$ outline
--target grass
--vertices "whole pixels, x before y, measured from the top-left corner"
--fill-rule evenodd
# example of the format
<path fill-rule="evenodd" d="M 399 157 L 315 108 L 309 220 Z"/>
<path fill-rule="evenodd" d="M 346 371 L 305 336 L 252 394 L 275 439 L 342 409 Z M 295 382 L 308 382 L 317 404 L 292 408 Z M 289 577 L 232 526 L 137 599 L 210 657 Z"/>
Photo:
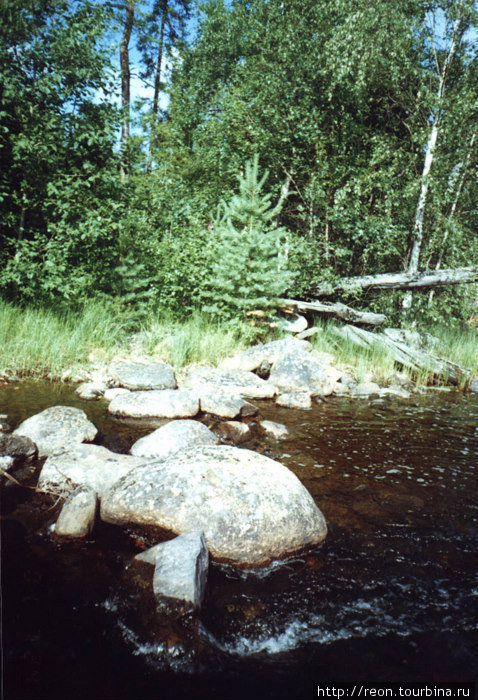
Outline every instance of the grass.
<path fill-rule="evenodd" d="M 279 332 L 265 329 L 260 337 L 257 329 L 245 324 L 214 323 L 198 314 L 180 322 L 164 315 L 150 315 L 135 332 L 131 332 L 131 319 L 111 306 L 92 302 L 80 312 L 58 313 L 54 311 L 30 308 L 22 309 L 0 300 L 0 369 L 21 376 L 60 377 L 66 369 L 86 367 L 94 362 L 98 364 L 106 363 L 115 356 L 148 356 L 168 362 L 178 369 L 188 364 L 205 362 L 213 364 L 259 341 L 279 337 Z M 397 369 L 392 357 L 383 349 L 364 349 L 335 335 L 330 322 L 317 325 L 319 332 L 311 339 L 316 349 L 332 356 L 334 365 L 349 368 L 359 381 L 376 381 L 383 385 Z M 438 354 L 478 373 L 478 333 L 469 328 L 433 327 L 426 330 L 440 339 Z M 427 384 L 426 372 L 414 373 L 410 370 L 405 370 L 415 384 Z"/>

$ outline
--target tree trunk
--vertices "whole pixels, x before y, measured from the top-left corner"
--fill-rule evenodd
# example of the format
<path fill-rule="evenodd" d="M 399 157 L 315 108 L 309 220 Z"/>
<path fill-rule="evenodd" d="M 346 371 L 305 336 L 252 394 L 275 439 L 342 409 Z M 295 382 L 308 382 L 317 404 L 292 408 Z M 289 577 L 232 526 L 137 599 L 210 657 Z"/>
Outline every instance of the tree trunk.
<path fill-rule="evenodd" d="M 453 285 L 457 284 L 478 282 L 478 269 L 470 268 L 456 268 L 421 272 L 411 273 L 388 273 L 358 277 L 345 278 L 334 284 L 326 283 L 315 285 L 307 291 L 310 296 L 319 298 L 333 296 L 338 292 L 375 289 L 412 289 Z"/>
<path fill-rule="evenodd" d="M 282 299 L 281 302 L 299 312 L 304 313 L 310 312 L 338 318 L 349 323 L 360 324 L 371 326 L 375 326 L 384 325 L 388 319 L 385 315 L 368 312 L 361 312 L 351 308 L 341 303 L 319 302 L 312 303 L 289 299 Z"/>
<path fill-rule="evenodd" d="M 151 172 L 152 166 L 152 145 L 154 127 L 156 123 L 159 110 L 159 98 L 161 79 L 162 62 L 164 45 L 164 36 L 166 23 L 168 12 L 168 0 L 163 0 L 162 5 L 162 10 L 160 31 L 158 47 L 158 51 L 154 83 L 154 91 L 152 111 L 152 123 L 150 131 L 149 148 L 148 157 L 147 172 Z"/>
<path fill-rule="evenodd" d="M 127 2 L 126 8 L 126 12 L 122 38 L 120 46 L 121 89 L 122 118 L 121 139 L 121 160 L 120 173 L 122 183 L 126 180 L 128 169 L 128 150 L 130 131 L 130 83 L 129 44 L 134 22 L 135 1 Z"/>

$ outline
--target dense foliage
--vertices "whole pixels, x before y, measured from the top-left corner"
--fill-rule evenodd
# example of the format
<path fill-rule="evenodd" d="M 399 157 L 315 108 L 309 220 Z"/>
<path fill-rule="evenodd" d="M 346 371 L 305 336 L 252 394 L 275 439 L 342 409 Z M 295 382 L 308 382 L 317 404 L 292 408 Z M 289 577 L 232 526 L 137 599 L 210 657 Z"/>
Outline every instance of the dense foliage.
<path fill-rule="evenodd" d="M 207 0 L 187 24 L 194 4 L 188 0 L 170 0 L 115 3 L 84 0 L 8 0 L 0 5 L 0 293 L 9 300 L 80 305 L 92 297 L 112 298 L 137 315 L 148 308 L 163 308 L 182 316 L 204 306 L 216 314 L 228 316 L 270 306 L 283 290 L 306 299 L 309 286 L 322 278 L 408 270 L 413 249 L 419 253 L 419 268 L 478 266 L 478 58 L 477 51 L 478 11 L 476 0 L 402 0 L 398 2 L 358 0 Z M 131 39 L 138 47 L 135 72 L 154 87 L 150 102 L 131 106 L 116 51 L 127 17 L 133 21 Z M 468 316 L 474 284 L 452 292 L 422 293 L 414 301 L 414 314 Z M 400 294 L 381 293 L 355 301 L 357 305 L 399 313 Z M 132 119 L 127 144 L 119 143 L 119 125 Z M 240 192 L 236 194 L 237 174 L 256 153 L 260 156 L 239 180 Z M 159 109 L 159 90 L 168 91 L 169 108 Z M 173 64 L 167 86 L 163 66 Z M 260 180 L 256 169 L 269 172 L 268 180 Z M 114 105 L 122 88 L 122 112 Z M 251 188 L 258 198 L 251 207 Z M 270 205 L 280 201 L 280 212 Z"/>

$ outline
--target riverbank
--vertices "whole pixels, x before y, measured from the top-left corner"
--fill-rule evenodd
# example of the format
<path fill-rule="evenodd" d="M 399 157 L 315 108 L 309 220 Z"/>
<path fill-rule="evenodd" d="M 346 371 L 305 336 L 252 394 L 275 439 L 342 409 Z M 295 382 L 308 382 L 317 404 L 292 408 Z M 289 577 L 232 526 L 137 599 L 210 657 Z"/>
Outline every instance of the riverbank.
<path fill-rule="evenodd" d="M 140 322 L 111 305 L 92 303 L 81 311 L 60 313 L 50 310 L 30 308 L 22 309 L 6 302 L 0 302 L 0 379 L 31 377 L 56 380 L 64 378 L 84 378 L 105 366 L 114 358 L 122 357 L 149 358 L 166 362 L 178 370 L 190 364 L 206 364 L 217 365 L 220 361 L 260 342 L 276 339 L 289 334 L 274 328 L 255 326 L 238 322 L 234 324 L 215 323 L 200 315 L 191 316 L 181 322 L 164 316 L 151 314 Z M 337 324 L 316 322 L 315 333 L 309 338 L 314 349 L 329 356 L 329 363 L 352 374 L 358 382 L 373 381 L 385 386 L 398 369 L 393 354 L 383 348 L 366 349 L 336 334 Z M 471 376 L 478 375 L 478 332 L 469 326 L 453 327 L 448 325 L 420 328 L 420 334 L 429 334 L 438 339 L 438 348 L 434 351 L 441 357 L 471 370 Z M 429 374 L 403 367 L 408 379 L 415 387 L 427 384 Z"/>

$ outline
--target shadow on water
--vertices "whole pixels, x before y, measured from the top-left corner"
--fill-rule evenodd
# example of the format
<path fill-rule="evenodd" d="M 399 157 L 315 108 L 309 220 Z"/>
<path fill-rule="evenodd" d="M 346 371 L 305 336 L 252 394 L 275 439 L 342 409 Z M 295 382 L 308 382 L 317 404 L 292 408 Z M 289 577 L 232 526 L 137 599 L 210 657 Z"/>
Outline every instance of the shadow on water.
<path fill-rule="evenodd" d="M 131 558 L 145 543 L 113 526 L 100 523 L 91 542 L 58 544 L 49 536 L 48 527 L 56 519 L 59 507 L 51 498 L 21 487 L 2 490 L 2 616 L 5 700 L 23 700 L 91 698 L 132 700 L 138 698 L 314 698 L 317 683 L 350 681 L 463 682 L 475 680 L 478 669 L 478 399 L 442 393 L 405 402 L 332 399 L 307 411 L 283 410 L 267 402 L 261 403 L 261 416 L 287 424 L 291 436 L 281 443 L 261 437 L 256 427 L 248 446 L 278 459 L 294 471 L 312 493 L 328 522 L 329 534 L 323 547 L 259 572 L 244 572 L 213 564 L 205 603 L 198 625 L 184 625 L 155 613 L 148 577 L 127 568 Z M 152 429 L 140 424 L 120 424 L 107 417 L 105 402 L 84 403 L 74 397 L 73 388 L 40 383 L 0 386 L 0 412 L 9 414 L 13 427 L 28 416 L 56 403 L 81 406 L 100 430 L 97 442 L 119 452 L 126 452 L 134 440 Z"/>

